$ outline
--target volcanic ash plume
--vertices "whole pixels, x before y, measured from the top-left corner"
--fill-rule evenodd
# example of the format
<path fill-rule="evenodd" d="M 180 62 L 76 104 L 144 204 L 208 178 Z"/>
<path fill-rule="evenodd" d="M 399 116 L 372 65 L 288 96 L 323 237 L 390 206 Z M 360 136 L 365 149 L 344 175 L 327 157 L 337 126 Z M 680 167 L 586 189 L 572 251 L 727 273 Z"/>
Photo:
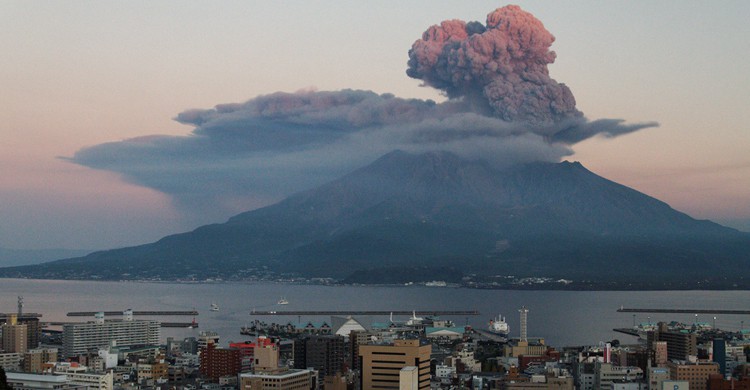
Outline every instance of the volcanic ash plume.
<path fill-rule="evenodd" d="M 450 20 L 431 27 L 413 45 L 409 55 L 407 75 L 424 81 L 427 85 L 443 90 L 449 98 L 463 98 L 476 111 L 495 116 L 506 121 L 523 121 L 538 125 L 549 125 L 563 120 L 583 116 L 575 107 L 575 100 L 569 88 L 549 77 L 547 65 L 554 62 L 556 55 L 549 49 L 555 38 L 545 29 L 542 23 L 531 14 L 511 5 L 496 10 L 488 15 L 486 25 L 476 22 L 465 23 L 459 20 Z"/>
<path fill-rule="evenodd" d="M 508 6 L 489 13 L 486 24 L 450 20 L 429 28 L 410 50 L 407 74 L 445 92 L 449 99 L 441 104 L 428 100 L 408 99 L 361 90 L 281 92 L 259 96 L 243 103 L 220 104 L 211 109 L 186 110 L 174 119 L 195 128 L 189 136 L 150 136 L 98 145 L 80 150 L 69 160 L 85 166 L 117 172 L 127 180 L 169 194 L 186 214 L 195 214 L 196 220 L 210 221 L 276 201 L 292 193 L 317 186 L 367 164 L 388 152 L 398 149 L 409 152 L 448 151 L 469 159 L 481 159 L 499 168 L 536 161 L 556 162 L 573 153 L 571 145 L 597 135 L 613 137 L 656 125 L 655 123 L 625 124 L 619 119 L 588 120 L 575 107 L 575 101 L 569 89 L 549 77 L 547 66 L 555 60 L 555 53 L 549 50 L 554 38 L 535 17 L 515 6 Z"/>

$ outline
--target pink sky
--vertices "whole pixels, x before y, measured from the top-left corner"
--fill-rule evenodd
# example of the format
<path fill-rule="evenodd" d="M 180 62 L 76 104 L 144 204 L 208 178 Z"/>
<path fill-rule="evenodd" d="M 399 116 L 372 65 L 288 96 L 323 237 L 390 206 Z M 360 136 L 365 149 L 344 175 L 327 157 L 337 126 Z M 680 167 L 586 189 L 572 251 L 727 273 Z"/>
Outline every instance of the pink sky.
<path fill-rule="evenodd" d="M 105 248 L 138 244 L 219 220 L 186 219 L 172 206 L 169 196 L 127 183 L 113 173 L 96 171 L 60 160 L 87 146 L 151 134 L 186 135 L 192 129 L 171 119 L 187 108 L 209 108 L 220 103 L 242 102 L 261 94 L 312 87 L 322 90 L 361 88 L 403 97 L 442 99 L 435 90 L 423 87 L 405 75 L 407 50 L 428 26 L 446 19 L 483 20 L 487 13 L 505 3 L 485 1 L 445 4 L 424 1 L 351 4 L 332 2 L 281 5 L 263 2 L 210 3 L 189 1 L 176 3 L 129 2 L 121 3 L 6 1 L 0 7 L 0 112 L 0 248 Z M 632 122 L 658 121 L 662 126 L 613 139 L 592 139 L 576 145 L 574 158 L 596 173 L 660 199 L 698 219 L 750 221 L 750 109 L 750 77 L 745 69 L 750 59 L 750 28 L 743 18 L 750 13 L 750 5 L 744 1 L 725 2 L 721 8 L 702 2 L 553 3 L 526 0 L 518 4 L 541 20 L 555 38 L 556 63 L 549 68 L 552 77 L 572 89 L 578 107 L 589 119 L 622 118 Z"/>

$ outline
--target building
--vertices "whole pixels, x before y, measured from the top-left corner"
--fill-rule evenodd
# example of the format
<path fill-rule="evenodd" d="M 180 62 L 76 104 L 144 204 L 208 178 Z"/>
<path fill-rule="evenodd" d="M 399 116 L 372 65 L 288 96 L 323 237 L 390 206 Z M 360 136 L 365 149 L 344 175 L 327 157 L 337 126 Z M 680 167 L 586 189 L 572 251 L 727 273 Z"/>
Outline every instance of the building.
<path fill-rule="evenodd" d="M 56 363 L 53 369 L 55 374 L 64 374 L 67 378 L 69 384 L 73 387 L 84 387 L 88 390 L 113 390 L 113 375 L 112 371 L 95 373 L 90 371 L 87 367 L 78 365 L 74 363 Z"/>
<path fill-rule="evenodd" d="M 549 390 L 574 390 L 574 379 L 570 377 L 542 377 L 540 380 L 525 382 L 505 383 L 505 390 L 542 389 Z"/>
<path fill-rule="evenodd" d="M 719 364 L 712 362 L 697 362 L 671 361 L 667 365 L 670 371 L 670 379 L 674 381 L 685 381 L 689 382 L 689 390 L 706 390 L 710 374 L 719 374 Z"/>
<path fill-rule="evenodd" d="M 661 389 L 663 382 L 670 380 L 670 373 L 668 369 L 664 367 L 650 367 L 648 370 L 648 381 L 649 389 Z"/>
<path fill-rule="evenodd" d="M 343 371 L 345 350 L 345 340 L 343 336 L 337 335 L 310 335 L 295 341 L 294 367 L 299 369 L 312 368 L 318 371 L 321 378 L 328 376 L 332 376 Z"/>
<path fill-rule="evenodd" d="M 654 357 L 654 364 L 658 367 L 665 367 L 668 360 L 668 349 L 666 341 L 656 341 L 653 343 Z"/>
<path fill-rule="evenodd" d="M 243 373 L 239 374 L 239 390 L 310 390 L 316 388 L 317 378 L 314 371 L 310 370 L 290 369 L 277 372 Z"/>
<path fill-rule="evenodd" d="M 725 379 L 723 375 L 719 374 L 711 374 L 709 377 L 708 390 L 750 390 L 750 377 L 744 377 L 740 379 L 733 378 Z"/>
<path fill-rule="evenodd" d="M 16 316 L 16 323 L 20 325 L 26 325 L 27 328 L 26 337 L 27 344 L 26 348 L 29 349 L 37 348 L 39 344 L 41 336 L 41 328 L 39 318 L 42 314 L 30 313 L 24 313 L 20 310 L 23 301 L 19 298 L 19 312 L 14 314 L 0 313 L 0 323 L 10 323 L 10 316 Z M 0 343 L 2 343 L 1 339 Z"/>
<path fill-rule="evenodd" d="M 206 348 L 202 348 L 200 356 L 200 369 L 201 375 L 212 380 L 217 380 L 221 377 L 226 376 L 237 376 L 241 371 L 241 358 L 240 351 L 235 348 L 225 349 L 227 348 L 217 348 L 215 344 L 209 343 Z"/>
<path fill-rule="evenodd" d="M 391 388 L 399 389 L 401 368 L 409 366 L 418 367 L 418 389 L 430 389 L 430 366 L 431 344 L 423 343 L 418 340 L 394 340 L 393 344 L 376 344 L 360 345 L 359 350 L 361 373 L 360 381 L 362 389 Z"/>
<path fill-rule="evenodd" d="M 399 371 L 399 383 L 398 390 L 419 390 L 419 372 L 418 367 L 412 366 L 406 366 Z"/>
<path fill-rule="evenodd" d="M 610 363 L 597 362 L 595 366 L 595 383 L 594 388 L 601 390 L 609 390 L 614 388 L 615 382 L 641 382 L 644 378 L 644 373 L 639 367 L 623 366 L 614 366 Z"/>
<path fill-rule="evenodd" d="M 241 361 L 241 372 L 247 372 L 251 371 L 254 365 L 255 350 L 261 348 L 276 345 L 271 339 L 260 335 L 254 343 L 230 343 L 228 347 L 237 349 L 240 351 Z"/>
<path fill-rule="evenodd" d="M 201 331 L 197 340 L 197 353 L 208 346 L 208 344 L 213 344 L 218 345 L 220 340 L 220 336 L 217 332 L 209 331 Z"/>
<path fill-rule="evenodd" d="M 667 343 L 667 360 L 688 360 L 692 357 L 696 357 L 698 353 L 697 346 L 697 335 L 686 331 L 675 331 L 669 330 L 666 323 L 660 322 L 656 330 L 647 333 L 647 343 L 650 350 L 655 351 L 655 343 L 659 341 L 663 341 Z"/>
<path fill-rule="evenodd" d="M 22 360 L 23 356 L 18 353 L 0 353 L 0 367 L 2 367 L 7 371 L 20 371 L 22 366 Z"/>
<path fill-rule="evenodd" d="M 712 361 L 719 365 L 719 373 L 726 376 L 727 368 L 727 354 L 726 341 L 723 339 L 714 339 L 712 342 L 712 351 L 713 349 L 712 357 Z"/>
<path fill-rule="evenodd" d="M 44 349 L 40 348 L 38 349 L 32 349 L 25 352 L 23 356 L 23 371 L 30 373 L 43 373 L 43 364 L 50 362 L 56 362 L 58 359 L 58 350 L 55 348 L 48 348 Z"/>
<path fill-rule="evenodd" d="M 135 346 L 158 345 L 160 334 L 160 322 L 151 320 L 133 320 L 131 311 L 125 311 L 123 321 L 105 321 L 103 313 L 97 313 L 95 321 L 85 323 L 67 324 L 63 325 L 63 357 L 73 357 L 87 352 L 91 349 L 97 349 L 109 346 L 113 343 L 118 346 Z"/>
<path fill-rule="evenodd" d="M 0 349 L 7 353 L 17 353 L 22 354 L 26 352 L 28 344 L 27 336 L 28 332 L 27 325 L 18 323 L 17 316 L 18 315 L 12 314 L 8 316 L 8 322 L 1 327 L 2 335 Z"/>
<path fill-rule="evenodd" d="M 82 386 L 77 386 L 71 385 L 66 375 L 53 375 L 31 374 L 25 373 L 7 372 L 6 374 L 8 385 L 15 390 L 64 390 L 76 388 L 86 390 L 86 388 Z"/>

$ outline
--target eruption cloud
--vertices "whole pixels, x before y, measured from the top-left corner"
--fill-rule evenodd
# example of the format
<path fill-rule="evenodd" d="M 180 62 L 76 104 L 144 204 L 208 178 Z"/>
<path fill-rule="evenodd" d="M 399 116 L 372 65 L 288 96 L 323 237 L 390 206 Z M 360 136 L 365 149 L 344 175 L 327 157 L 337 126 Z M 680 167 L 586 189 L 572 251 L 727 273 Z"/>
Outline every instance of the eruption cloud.
<path fill-rule="evenodd" d="M 221 104 L 211 109 L 192 109 L 178 114 L 175 121 L 195 127 L 189 136 L 149 136 L 98 145 L 79 150 L 69 161 L 89 167 L 117 172 L 127 181 L 169 194 L 195 225 L 216 221 L 239 212 L 269 204 L 293 193 L 319 185 L 367 164 L 384 154 L 396 149 L 414 152 L 446 150 L 467 158 L 487 160 L 499 167 L 535 161 L 555 162 L 573 153 L 573 144 L 597 135 L 612 137 L 659 125 L 655 123 L 624 124 L 620 119 L 587 120 L 578 109 L 570 89 L 550 78 L 547 66 L 555 61 L 555 53 L 549 50 L 554 38 L 535 17 L 516 6 L 506 6 L 490 13 L 485 24 L 452 20 L 430 27 L 409 51 L 407 75 L 422 80 L 424 85 L 440 89 L 449 99 L 444 102 L 403 98 L 361 90 L 280 92 L 260 96 L 243 103 Z"/>
<path fill-rule="evenodd" d="M 568 87 L 550 78 L 547 66 L 555 61 L 556 54 L 549 49 L 555 39 L 533 15 L 511 5 L 496 10 L 487 16 L 486 26 L 476 22 L 465 23 L 459 20 L 445 21 L 428 29 L 420 40 L 416 41 L 409 52 L 407 75 L 413 78 L 422 79 L 427 85 L 443 90 L 449 98 L 465 98 L 477 111 L 486 112 L 507 121 L 524 121 L 534 125 L 548 125 L 565 119 L 583 116 L 575 107 L 575 98 Z"/>

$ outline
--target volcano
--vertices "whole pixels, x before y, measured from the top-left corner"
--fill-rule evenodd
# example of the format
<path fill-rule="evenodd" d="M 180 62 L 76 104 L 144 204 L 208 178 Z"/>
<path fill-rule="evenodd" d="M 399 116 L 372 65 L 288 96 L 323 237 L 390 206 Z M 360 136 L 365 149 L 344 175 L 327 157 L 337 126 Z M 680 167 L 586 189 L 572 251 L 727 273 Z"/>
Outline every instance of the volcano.
<path fill-rule="evenodd" d="M 0 276 L 66 279 L 192 279 L 323 278 L 354 283 L 396 283 L 432 280 L 488 285 L 490 279 L 525 278 L 565 279 L 578 288 L 735 288 L 746 287 L 750 260 L 750 235 L 706 220 L 696 220 L 656 199 L 596 175 L 577 162 L 533 163 L 499 169 L 481 160 L 468 160 L 446 151 L 417 154 L 395 151 L 360 169 L 320 187 L 294 195 L 274 205 L 242 213 L 221 224 L 206 225 L 186 233 L 171 235 L 151 244 L 91 253 L 86 256 L 37 265 L 0 269 Z"/>

